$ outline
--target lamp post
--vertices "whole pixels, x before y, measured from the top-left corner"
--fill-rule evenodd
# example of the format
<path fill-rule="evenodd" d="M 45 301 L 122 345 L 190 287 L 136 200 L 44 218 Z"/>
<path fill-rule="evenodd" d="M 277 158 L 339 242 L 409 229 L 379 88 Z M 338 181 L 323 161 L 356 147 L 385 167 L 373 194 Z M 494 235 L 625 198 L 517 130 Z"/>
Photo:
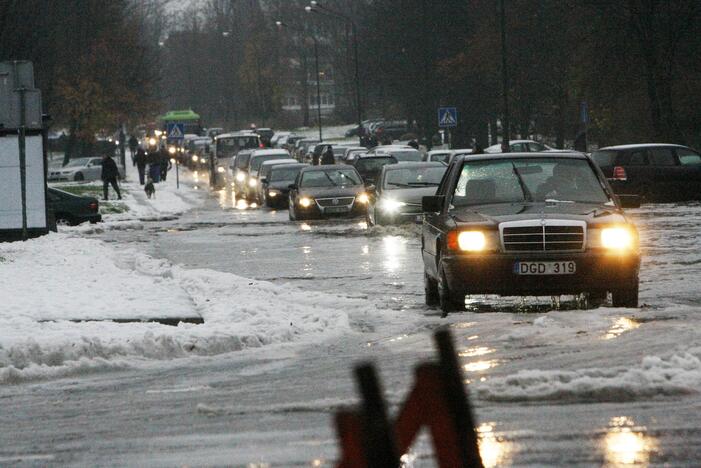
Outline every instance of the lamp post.
<path fill-rule="evenodd" d="M 318 39 L 313 35 L 308 36 L 313 40 L 314 47 L 316 79 L 317 101 L 317 113 L 319 137 L 319 142 L 323 141 L 322 129 L 321 114 L 320 84 L 318 45 Z M 305 32 L 299 29 L 291 27 L 282 21 L 276 21 L 275 23 L 278 28 L 286 28 L 294 31 L 305 36 Z M 305 81 L 304 85 L 306 86 L 307 77 L 305 76 Z"/>
<path fill-rule="evenodd" d="M 503 87 L 503 109 L 502 132 L 502 152 L 510 152 L 510 123 L 509 118 L 508 79 L 507 58 L 505 8 L 504 0 L 500 0 L 500 12 L 501 34 L 502 75 Z"/>
<path fill-rule="evenodd" d="M 359 60 L 358 55 L 357 25 L 354 20 L 350 17 L 334 10 L 329 9 L 315 0 L 311 0 L 310 5 L 305 7 L 305 11 L 312 12 L 330 17 L 334 17 L 342 20 L 350 24 L 353 39 L 354 59 L 354 69 L 355 93 L 358 127 L 361 132 L 359 136 L 362 145 L 362 104 L 360 90 Z"/>

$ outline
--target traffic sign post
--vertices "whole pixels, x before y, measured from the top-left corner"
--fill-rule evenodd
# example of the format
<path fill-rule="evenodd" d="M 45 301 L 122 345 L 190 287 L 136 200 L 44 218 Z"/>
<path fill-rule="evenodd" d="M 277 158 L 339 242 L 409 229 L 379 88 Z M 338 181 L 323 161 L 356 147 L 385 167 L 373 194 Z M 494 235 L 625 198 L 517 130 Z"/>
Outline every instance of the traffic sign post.
<path fill-rule="evenodd" d="M 446 128 L 448 133 L 448 143 L 449 149 L 452 149 L 452 135 L 450 129 L 456 127 L 458 122 L 457 109 L 456 107 L 440 107 L 438 110 L 438 126 L 441 128 Z"/>
<path fill-rule="evenodd" d="M 172 123 L 167 123 L 166 128 L 166 137 L 168 142 L 174 142 L 178 143 L 184 140 L 184 123 Z"/>

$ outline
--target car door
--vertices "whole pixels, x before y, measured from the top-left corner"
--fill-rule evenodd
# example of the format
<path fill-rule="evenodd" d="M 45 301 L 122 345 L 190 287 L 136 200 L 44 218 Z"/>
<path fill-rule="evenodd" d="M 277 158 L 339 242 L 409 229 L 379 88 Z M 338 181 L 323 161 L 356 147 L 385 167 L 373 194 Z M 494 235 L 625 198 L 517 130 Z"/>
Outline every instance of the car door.
<path fill-rule="evenodd" d="M 686 199 L 701 199 L 701 154 L 698 153 L 688 148 L 678 147 L 675 151 L 680 164 L 684 181 L 684 194 Z"/>
<path fill-rule="evenodd" d="M 684 170 L 677 159 L 673 147 L 653 147 L 648 149 L 649 167 L 655 173 L 652 177 L 654 184 L 653 194 L 656 200 L 665 201 L 674 201 L 684 199 L 685 186 L 684 177 Z"/>
<path fill-rule="evenodd" d="M 445 224 L 444 219 L 448 201 L 446 200 L 440 213 L 424 213 L 424 217 L 422 227 L 422 252 L 425 268 L 433 278 L 437 278 L 440 247 L 445 228 Z M 458 164 L 454 162 L 448 168 L 436 192 L 436 196 L 447 196 L 448 192 L 452 186 Z"/>
<path fill-rule="evenodd" d="M 88 162 L 87 175 L 86 180 L 97 180 L 101 178 L 102 162 L 102 158 L 93 158 Z"/>

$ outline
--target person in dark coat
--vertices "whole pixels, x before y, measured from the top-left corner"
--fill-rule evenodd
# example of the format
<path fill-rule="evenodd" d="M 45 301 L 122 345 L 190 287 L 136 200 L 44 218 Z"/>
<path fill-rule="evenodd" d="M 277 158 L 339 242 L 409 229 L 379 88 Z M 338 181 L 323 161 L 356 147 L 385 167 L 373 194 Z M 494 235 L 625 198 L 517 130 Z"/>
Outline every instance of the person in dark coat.
<path fill-rule="evenodd" d="M 138 170 L 140 184 L 144 186 L 145 180 L 145 172 L 146 166 L 148 162 L 148 158 L 146 152 L 142 147 L 138 147 L 135 157 L 135 164 Z"/>
<path fill-rule="evenodd" d="M 160 154 L 158 149 L 159 148 L 155 147 L 151 149 L 150 148 L 147 158 L 149 169 L 148 175 L 150 176 L 154 183 L 160 182 L 161 171 L 160 162 Z"/>
<path fill-rule="evenodd" d="M 160 168 L 161 173 L 161 177 L 160 177 L 162 181 L 166 181 L 168 171 L 172 168 L 172 164 L 170 160 L 170 156 L 166 147 L 162 146 L 159 152 Z"/>
<path fill-rule="evenodd" d="M 328 146 L 326 150 L 323 154 L 321 160 L 321 164 L 324 165 L 331 165 L 335 164 L 335 159 L 333 151 L 331 146 Z"/>
<path fill-rule="evenodd" d="M 131 135 L 128 141 L 128 145 L 130 150 L 132 161 L 135 166 L 137 165 L 136 159 L 136 155 L 138 146 L 138 141 L 134 135 Z"/>
<path fill-rule="evenodd" d="M 122 199 L 117 180 L 119 176 L 119 171 L 117 165 L 110 155 L 105 155 L 103 158 L 102 165 L 101 178 L 103 182 L 103 199 L 108 200 L 108 187 L 110 183 L 117 194 L 118 199 Z"/>
<path fill-rule="evenodd" d="M 409 140 L 408 146 L 409 146 L 417 150 L 419 150 L 419 143 L 415 140 L 411 140 L 410 142 Z"/>

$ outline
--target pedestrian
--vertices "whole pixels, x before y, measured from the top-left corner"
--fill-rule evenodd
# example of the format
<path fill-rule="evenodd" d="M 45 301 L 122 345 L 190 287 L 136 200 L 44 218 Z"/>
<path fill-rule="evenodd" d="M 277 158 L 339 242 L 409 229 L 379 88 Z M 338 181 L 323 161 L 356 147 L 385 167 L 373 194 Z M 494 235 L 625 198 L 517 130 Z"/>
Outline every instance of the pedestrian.
<path fill-rule="evenodd" d="M 108 200 L 108 187 L 110 183 L 117 194 L 118 199 L 122 199 L 117 180 L 119 176 L 119 171 L 115 162 L 109 154 L 106 154 L 103 158 L 102 165 L 101 178 L 103 182 L 103 199 Z"/>
<path fill-rule="evenodd" d="M 135 167 L 137 164 L 136 160 L 136 156 L 138 145 L 138 141 L 134 135 L 131 135 L 128 141 L 128 144 L 130 151 L 133 164 Z"/>
<path fill-rule="evenodd" d="M 335 159 L 332 147 L 329 145 L 326 150 L 323 154 L 321 160 L 321 164 L 324 165 L 331 165 L 335 164 Z"/>
<path fill-rule="evenodd" d="M 474 145 L 472 154 L 484 154 L 484 150 L 481 144 L 477 142 Z"/>
<path fill-rule="evenodd" d="M 157 147 L 154 147 L 148 151 L 147 159 L 149 168 L 148 171 L 148 175 L 150 176 L 154 183 L 160 182 L 161 171 L 160 164 L 160 156 L 159 151 Z"/>
<path fill-rule="evenodd" d="M 162 146 L 159 152 L 160 168 L 160 173 L 161 171 L 160 177 L 162 181 L 166 181 L 167 177 L 167 172 L 171 169 L 172 165 L 168 151 L 165 146 Z"/>
<path fill-rule="evenodd" d="M 413 140 L 409 141 L 408 146 L 409 146 L 417 150 L 419 150 L 419 144 L 415 139 L 411 139 Z"/>
<path fill-rule="evenodd" d="M 145 181 L 145 172 L 146 166 L 148 162 L 148 158 L 146 153 L 143 147 L 139 146 L 136 152 L 135 158 L 135 164 L 138 170 L 140 185 L 144 185 Z"/>

